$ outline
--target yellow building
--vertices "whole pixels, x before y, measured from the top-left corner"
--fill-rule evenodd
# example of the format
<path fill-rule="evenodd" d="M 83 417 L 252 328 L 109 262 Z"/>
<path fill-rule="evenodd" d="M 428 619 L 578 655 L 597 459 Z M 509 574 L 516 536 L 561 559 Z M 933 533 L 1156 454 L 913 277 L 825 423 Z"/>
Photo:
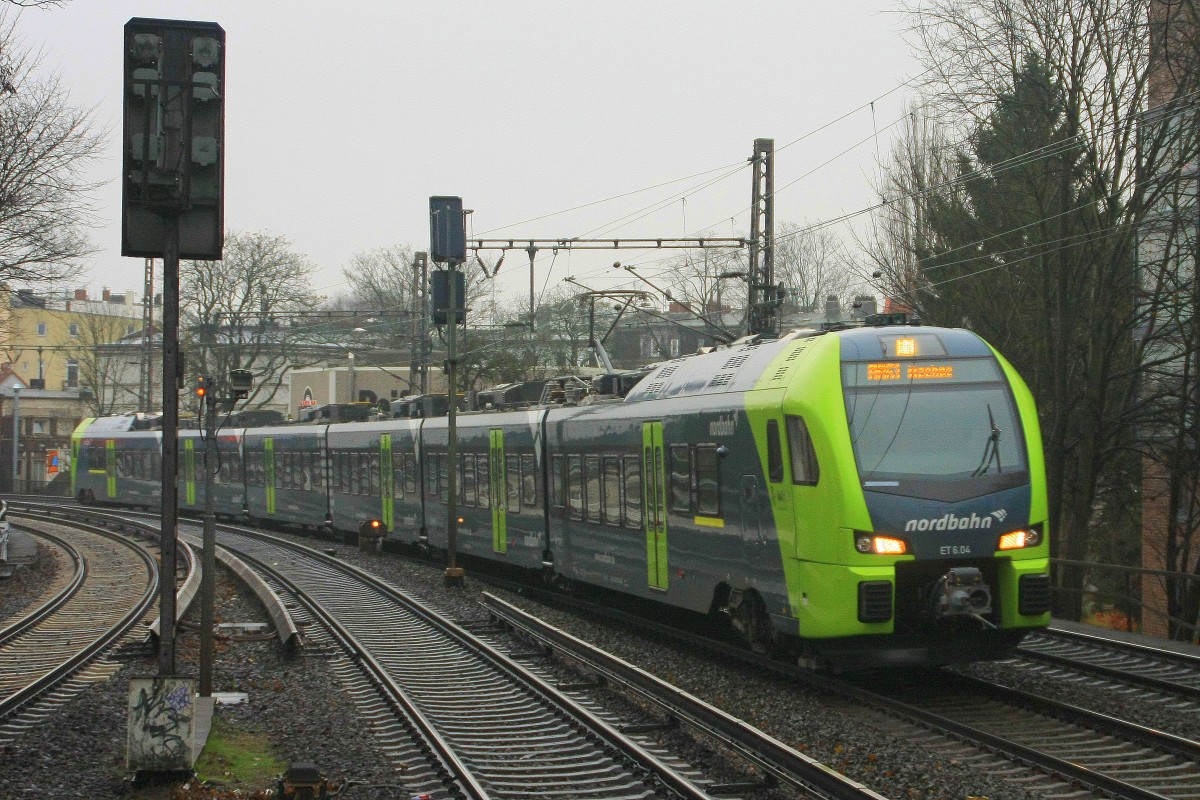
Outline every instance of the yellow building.
<path fill-rule="evenodd" d="M 68 297 L 39 295 L 27 290 L 13 291 L 3 287 L 0 291 L 0 362 L 7 363 L 34 387 L 52 391 L 92 390 L 97 378 L 97 346 L 110 343 L 141 330 L 142 307 L 134 292 L 114 296 L 106 289 L 101 300 L 89 300 L 86 290 L 78 290 Z"/>

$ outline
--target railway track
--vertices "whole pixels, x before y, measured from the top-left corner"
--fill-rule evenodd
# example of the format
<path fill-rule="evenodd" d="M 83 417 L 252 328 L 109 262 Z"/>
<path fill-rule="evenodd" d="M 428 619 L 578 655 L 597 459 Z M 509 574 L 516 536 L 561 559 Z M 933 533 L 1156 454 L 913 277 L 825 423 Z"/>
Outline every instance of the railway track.
<path fill-rule="evenodd" d="M 1021 657 L 1060 667 L 1087 672 L 1108 679 L 1117 680 L 1152 691 L 1174 696 L 1200 707 L 1200 655 L 1176 650 L 1059 628 L 1052 628 L 1043 633 L 1030 634 L 1022 643 L 1019 652 Z"/>
<path fill-rule="evenodd" d="M 1040 696 L 1018 691 L 948 670 L 872 673 L 847 678 L 822 675 L 702 636 L 681 631 L 678 626 L 658 624 L 575 598 L 548 595 L 546 599 L 651 632 L 656 639 L 668 638 L 725 660 L 732 658 L 796 679 L 801 685 L 826 695 L 841 695 L 862 707 L 891 716 L 897 735 L 913 737 L 914 731 L 925 730 L 930 735 L 916 737 L 922 747 L 940 750 L 961 760 L 981 760 L 996 780 L 1028 785 L 1036 783 L 1045 796 L 1077 797 L 1081 786 L 1095 796 L 1162 800 L 1160 798 L 1200 799 L 1200 744 Z"/>
<path fill-rule="evenodd" d="M 569 796 L 573 798 L 709 798 L 703 779 L 678 758 L 653 753 L 518 662 L 408 596 L 343 563 L 314 550 L 247 531 L 221 527 L 219 540 L 296 596 L 326 629 L 327 642 L 315 640 L 310 626 L 310 644 L 336 646 L 347 652 L 373 683 L 375 713 L 364 715 L 375 728 L 391 734 L 393 741 L 417 740 L 425 766 L 405 781 L 420 791 L 438 790 L 437 797 L 514 798 Z M 357 684 L 355 696 L 367 692 L 362 680 L 346 670 L 345 677 Z"/>
<path fill-rule="evenodd" d="M 484 595 L 484 603 L 495 620 L 539 646 L 549 648 L 578 663 L 605 684 L 619 686 L 660 710 L 669 720 L 682 722 L 723 747 L 737 753 L 767 777 L 758 787 L 740 787 L 744 792 L 781 783 L 801 791 L 808 797 L 841 798 L 848 800 L 882 800 L 880 795 L 739 720 L 638 668 L 588 644 L 491 595 Z"/>
<path fill-rule="evenodd" d="M 19 527 L 60 547 L 72 565 L 55 591 L 0 633 L 0 743 L 10 741 L 39 719 L 45 708 L 65 701 L 92 681 L 105 679 L 119 668 L 119 664 L 104 660 L 101 656 L 128 636 L 154 603 L 158 574 L 155 558 L 144 549 L 105 530 L 81 524 L 71 525 L 71 541 L 49 529 L 69 527 L 64 523 L 24 523 Z"/>
<path fill-rule="evenodd" d="M 716 646 L 710 638 L 689 642 L 723 658 L 731 655 L 792 676 L 821 692 L 835 692 L 889 715 L 900 725 L 930 731 L 921 745 L 946 750 L 968 748 L 966 759 L 987 761 L 989 774 L 1014 782 L 1043 781 L 1046 796 L 1071 796 L 1081 784 L 1097 796 L 1141 798 L 1200 798 L 1200 746 L 1185 739 L 1165 735 L 1106 717 L 1052 702 L 1050 698 L 1014 692 L 948 671 L 938 671 L 936 679 L 891 675 L 878 683 L 888 688 L 884 691 L 818 675 L 759 657 L 733 647 Z M 382 661 L 405 660 L 395 647 L 396 633 L 391 633 L 392 646 L 365 647 L 358 637 L 368 640 L 380 634 L 350 628 L 348 634 L 329 634 L 326 647 L 337 646 L 359 654 L 372 649 L 381 654 L 380 670 L 392 669 Z M 1172 669 L 1146 668 L 1146 653 L 1121 656 L 1127 663 L 1118 668 L 1130 682 L 1144 672 L 1164 682 L 1163 672 L 1177 671 L 1185 685 L 1191 674 L 1186 662 L 1178 661 Z M 352 613 L 353 607 L 372 608 L 377 616 L 389 600 L 329 597 L 330 604 Z M 656 627 L 642 619 L 623 621 L 676 639 L 689 640 L 674 627 Z M 445 703 L 454 717 L 453 704 L 435 691 L 429 707 Z M 379 700 L 380 707 L 395 706 L 395 700 Z M 486 761 L 485 749 L 469 756 Z M 1045 647 L 1035 638 L 1030 650 Z M 1079 648 L 1055 643 L 1051 649 Z M 1065 663 L 1079 660 L 1060 655 Z"/>
<path fill-rule="evenodd" d="M 1200 797 L 1200 743 L 1038 696 L 941 669 L 934 681 L 911 674 L 891 677 L 886 695 L 873 688 L 864 689 L 864 681 L 879 685 L 878 675 L 852 681 L 863 699 L 949 735 L 978 744 L 1109 796 L 1121 798 L 1195 800 Z"/>

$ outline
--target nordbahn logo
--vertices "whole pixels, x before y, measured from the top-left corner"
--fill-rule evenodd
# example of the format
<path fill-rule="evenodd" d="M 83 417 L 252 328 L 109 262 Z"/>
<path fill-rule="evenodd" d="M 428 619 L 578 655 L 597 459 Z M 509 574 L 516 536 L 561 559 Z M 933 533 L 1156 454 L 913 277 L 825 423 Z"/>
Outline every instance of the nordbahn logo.
<path fill-rule="evenodd" d="M 982 517 L 974 513 L 969 516 L 959 516 L 952 514 L 946 514 L 938 518 L 910 519 L 905 525 L 905 532 L 917 531 L 978 530 L 991 528 L 994 522 L 1003 522 L 1007 516 L 1007 511 L 1002 508 Z"/>

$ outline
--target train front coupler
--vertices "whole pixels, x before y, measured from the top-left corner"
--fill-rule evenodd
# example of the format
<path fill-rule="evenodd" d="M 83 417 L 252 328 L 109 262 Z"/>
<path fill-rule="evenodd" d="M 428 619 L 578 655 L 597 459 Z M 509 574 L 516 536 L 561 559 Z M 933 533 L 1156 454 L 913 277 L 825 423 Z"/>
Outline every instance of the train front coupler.
<path fill-rule="evenodd" d="M 977 620 L 986 628 L 994 629 L 997 627 L 984 616 L 992 612 L 992 590 L 984 581 L 981 571 L 974 567 L 953 567 L 935 581 L 932 587 L 932 595 L 931 612 L 935 622 L 950 618 L 967 617 Z"/>

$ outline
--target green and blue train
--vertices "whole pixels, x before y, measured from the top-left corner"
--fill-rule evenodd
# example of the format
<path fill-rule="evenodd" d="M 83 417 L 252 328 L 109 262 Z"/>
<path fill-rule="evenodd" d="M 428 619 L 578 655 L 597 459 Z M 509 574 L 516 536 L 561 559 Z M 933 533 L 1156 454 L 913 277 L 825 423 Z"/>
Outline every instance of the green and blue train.
<path fill-rule="evenodd" d="M 794 332 L 772 340 L 747 339 L 724 349 L 659 363 L 622 397 L 595 395 L 523 408 L 461 413 L 457 416 L 457 465 L 449 464 L 447 417 L 221 430 L 215 489 L 218 514 L 354 533 L 365 520 L 381 519 L 389 540 L 437 550 L 446 548 L 448 470 L 457 469 L 457 550 L 564 582 L 584 583 L 723 618 L 755 648 L 791 648 L 806 660 L 844 665 L 943 663 L 1005 657 L 1027 632 L 1049 623 L 1050 589 L 1046 489 L 1038 419 L 1030 392 L 1010 364 L 981 338 L 965 330 L 904 325 Z M 161 433 L 131 430 L 130 417 L 85 420 L 74 433 L 73 492 L 84 502 L 155 506 L 158 499 Z M 199 512 L 204 504 L 199 432 L 182 431 L 178 496 L 181 509 Z"/>

